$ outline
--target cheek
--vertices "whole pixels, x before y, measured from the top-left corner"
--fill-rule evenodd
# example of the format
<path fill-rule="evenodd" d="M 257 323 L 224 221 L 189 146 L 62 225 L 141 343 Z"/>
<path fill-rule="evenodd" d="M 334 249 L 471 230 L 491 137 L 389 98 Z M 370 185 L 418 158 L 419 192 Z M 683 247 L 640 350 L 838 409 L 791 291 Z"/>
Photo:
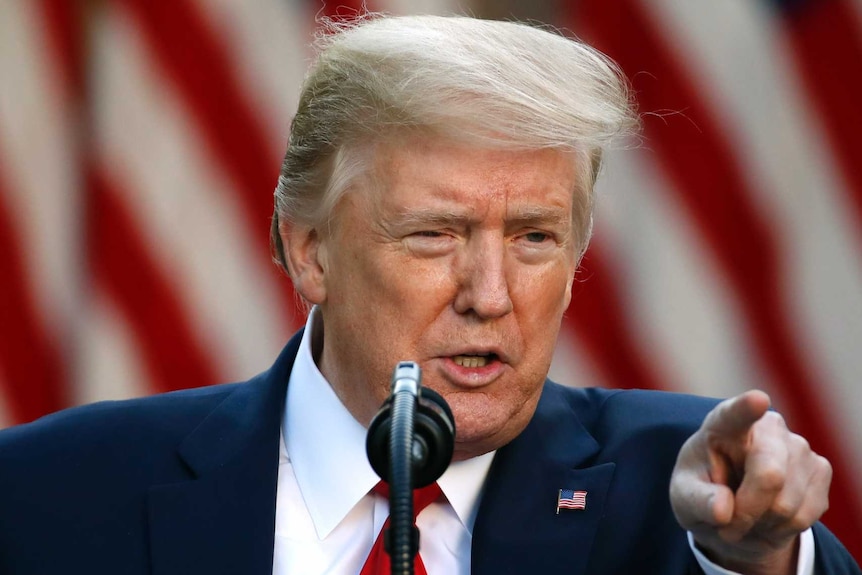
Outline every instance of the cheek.
<path fill-rule="evenodd" d="M 387 267 L 380 257 L 375 257 L 375 249 L 366 241 L 348 242 L 342 238 L 336 250 L 331 250 L 331 273 L 326 291 L 332 296 L 328 299 L 333 306 L 348 304 L 356 308 L 356 312 L 370 311 L 362 302 L 389 300 L 387 290 L 391 285 L 391 281 L 388 277 Z"/>
<path fill-rule="evenodd" d="M 427 334 L 434 331 L 430 329 L 452 301 L 454 290 L 451 270 L 444 262 L 418 260 L 407 257 L 392 246 L 366 243 L 356 249 L 348 249 L 339 256 L 336 269 L 340 272 L 328 303 L 333 310 L 338 310 L 356 340 L 373 344 L 375 358 L 367 360 L 390 369 L 394 362 L 419 356 Z"/>
<path fill-rule="evenodd" d="M 439 315 L 443 309 L 454 301 L 457 290 L 457 284 L 452 267 L 446 259 L 424 260 L 413 258 L 408 255 L 399 253 L 380 258 L 370 258 L 366 263 L 367 282 L 374 285 L 375 292 L 374 297 L 383 308 L 394 314 L 401 323 L 407 325 L 411 324 L 423 329 Z"/>
<path fill-rule="evenodd" d="M 569 273 L 569 266 L 557 265 L 550 265 L 543 269 L 524 269 L 519 271 L 515 280 L 511 282 L 510 289 L 511 296 L 516 306 L 520 305 L 521 316 L 525 315 L 539 323 L 546 323 L 555 316 L 561 316 L 567 308 L 571 298 L 571 287 L 573 274 Z"/>
<path fill-rule="evenodd" d="M 513 287 L 512 297 L 516 310 L 516 315 L 525 351 L 525 356 L 532 359 L 525 368 L 534 372 L 529 375 L 543 380 L 553 355 L 562 317 L 568 306 L 571 296 L 570 284 L 566 269 L 559 265 L 539 272 L 528 273 L 528 280 L 519 283 Z"/>

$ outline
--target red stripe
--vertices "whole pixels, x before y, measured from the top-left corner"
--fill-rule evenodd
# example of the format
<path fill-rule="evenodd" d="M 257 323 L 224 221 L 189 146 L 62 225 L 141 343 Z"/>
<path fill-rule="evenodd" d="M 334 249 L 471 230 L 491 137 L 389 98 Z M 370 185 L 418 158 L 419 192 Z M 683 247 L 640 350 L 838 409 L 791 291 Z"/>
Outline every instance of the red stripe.
<path fill-rule="evenodd" d="M 219 381 L 211 362 L 191 327 L 192 324 L 171 288 L 170 282 L 151 255 L 136 229 L 136 223 L 120 200 L 115 184 L 101 171 L 95 169 L 89 174 L 88 231 L 87 246 L 93 275 L 97 284 L 114 302 L 134 328 L 134 336 L 154 385 L 154 391 L 166 391 L 213 384 Z"/>
<path fill-rule="evenodd" d="M 825 126 L 832 154 L 836 159 L 845 178 L 855 212 L 858 228 L 862 231 L 862 141 L 858 135 L 862 123 L 862 31 L 856 11 L 844 0 L 809 1 L 794 9 L 787 9 L 786 28 L 799 73 L 803 80 L 812 106 Z"/>
<path fill-rule="evenodd" d="M 83 7 L 81 3 L 64 0 L 41 0 L 38 5 L 42 22 L 44 23 L 53 58 L 56 64 L 54 69 L 61 77 L 61 82 L 56 83 L 69 92 L 65 95 L 69 101 L 80 98 L 84 93 L 85 85 L 82 27 L 81 14 Z"/>
<path fill-rule="evenodd" d="M 268 232 L 273 205 L 272 196 L 277 180 L 280 151 L 272 150 L 267 144 L 266 133 L 241 86 L 223 45 L 193 2 L 186 0 L 175 0 L 171 2 L 153 2 L 149 0 L 122 0 L 122 4 L 133 14 L 158 66 L 177 89 L 189 116 L 194 120 L 212 155 L 231 180 L 238 195 L 248 229 L 259 231 L 253 235 L 258 241 L 259 253 L 271 270 L 273 281 L 281 282 L 283 309 L 290 313 L 294 324 L 301 320 L 292 287 L 269 261 Z"/>
<path fill-rule="evenodd" d="M 329 2 L 323 2 L 322 14 L 327 17 L 335 19 L 350 19 L 366 12 L 364 8 L 367 4 L 369 10 L 374 10 L 373 3 L 360 0 L 353 0 L 351 1 Z M 320 8 L 320 2 L 312 2 L 313 7 Z"/>
<path fill-rule="evenodd" d="M 788 403 L 782 407 L 792 427 L 806 437 L 817 450 L 830 459 L 835 470 L 832 490 L 833 498 L 846 504 L 829 512 L 828 520 L 832 528 L 849 543 L 862 527 L 859 496 L 850 482 L 849 470 L 840 452 L 838 437 L 827 425 L 828 413 L 816 392 L 816 386 L 791 335 L 784 308 L 781 266 L 769 227 L 750 201 L 752 194 L 733 155 L 731 146 L 669 48 L 665 44 L 637 0 L 593 0 L 578 3 L 578 15 L 589 27 L 586 36 L 617 60 L 635 82 L 638 100 L 643 110 L 683 110 L 684 116 L 644 117 L 647 143 L 669 176 L 679 200 L 688 211 L 731 283 L 745 311 L 759 354 L 783 390 Z M 857 543 L 855 553 L 862 551 L 862 544 Z"/>
<path fill-rule="evenodd" d="M 620 285 L 608 266 L 599 242 L 594 242 L 585 256 L 574 285 L 572 303 L 563 321 L 577 336 L 605 382 L 614 387 L 623 388 L 658 389 L 662 388 L 645 355 L 632 335 L 635 331 L 629 324 L 621 296 L 616 286 Z"/>
<path fill-rule="evenodd" d="M 18 240 L 19 236 L 15 220 L 4 203 L 4 198 L 8 197 L 2 170 L 2 156 L 0 156 L 0 279 L 0 367 L 3 374 L 4 394 L 13 423 L 20 423 L 29 421 L 67 406 L 66 379 L 61 356 L 56 344 L 49 336 L 39 316 L 25 270 L 23 259 L 25 253 Z"/>
<path fill-rule="evenodd" d="M 57 344 L 50 336 L 41 321 L 24 268 L 15 220 L 2 203 L 5 193 L 3 189 L 3 174 L 0 172 L 0 279 L 0 358 L 0 368 L 4 372 L 5 396 L 14 423 L 26 422 L 67 406 L 70 398 L 67 368 Z M 66 59 L 52 71 L 62 73 L 80 62 L 79 54 L 73 49 L 77 31 L 72 5 L 58 0 L 44 0 L 34 5 L 39 24 L 46 30 L 45 38 L 55 59 L 60 55 Z M 71 84 L 71 76 L 57 83 L 61 88 Z"/>

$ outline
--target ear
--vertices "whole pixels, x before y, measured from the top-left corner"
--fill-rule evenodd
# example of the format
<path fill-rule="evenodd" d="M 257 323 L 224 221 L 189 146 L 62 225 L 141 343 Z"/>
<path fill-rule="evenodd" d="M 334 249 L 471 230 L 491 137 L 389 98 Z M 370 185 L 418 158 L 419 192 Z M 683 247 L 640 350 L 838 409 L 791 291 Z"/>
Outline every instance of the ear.
<path fill-rule="evenodd" d="M 279 220 L 279 232 L 284 248 L 287 269 L 296 290 L 305 300 L 312 304 L 323 304 L 326 299 L 326 250 L 321 241 L 321 236 L 317 229 L 308 225 L 288 222 L 284 219 Z"/>
<path fill-rule="evenodd" d="M 569 271 L 567 279 L 566 290 L 564 297 L 563 311 L 568 310 L 570 304 L 573 296 L 573 284 L 576 279 L 583 253 L 574 259 L 571 264 L 571 268 Z"/>
<path fill-rule="evenodd" d="M 572 295 L 573 285 L 574 279 L 577 272 L 577 266 L 575 266 L 571 274 L 569 275 L 566 287 L 566 291 L 564 297 L 564 302 L 563 309 L 564 313 L 568 309 L 572 299 Z"/>

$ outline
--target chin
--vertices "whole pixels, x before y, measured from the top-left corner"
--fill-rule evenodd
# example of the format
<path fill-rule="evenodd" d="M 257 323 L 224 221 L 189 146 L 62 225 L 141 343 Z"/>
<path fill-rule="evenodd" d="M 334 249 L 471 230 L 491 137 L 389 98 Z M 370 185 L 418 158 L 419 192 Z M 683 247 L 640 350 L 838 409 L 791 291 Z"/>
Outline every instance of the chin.
<path fill-rule="evenodd" d="M 516 402 L 509 398 L 500 398 L 494 394 L 480 393 L 455 393 L 445 397 L 451 408 L 455 418 L 457 441 L 466 443 L 509 442 L 526 427 L 535 409 L 535 402 L 520 399 Z"/>
<path fill-rule="evenodd" d="M 489 427 L 486 420 L 482 426 L 459 424 L 456 416 L 455 460 L 460 460 L 478 456 L 491 451 L 498 449 L 516 437 L 521 430 L 511 427 L 511 421 L 507 420 L 507 425 Z"/>

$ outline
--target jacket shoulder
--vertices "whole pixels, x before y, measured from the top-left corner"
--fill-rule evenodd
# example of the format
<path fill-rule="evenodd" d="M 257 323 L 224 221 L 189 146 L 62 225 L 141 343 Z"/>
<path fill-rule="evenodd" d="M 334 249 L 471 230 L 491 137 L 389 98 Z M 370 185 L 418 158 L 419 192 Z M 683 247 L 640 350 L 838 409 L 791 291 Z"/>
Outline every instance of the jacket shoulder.
<path fill-rule="evenodd" d="M 76 489 L 96 497 L 101 493 L 124 489 L 135 490 L 149 483 L 187 477 L 190 471 L 178 455 L 178 449 L 185 439 L 227 400 L 237 403 L 238 396 L 254 394 L 254 380 L 242 383 L 226 384 L 162 394 L 137 399 L 101 402 L 60 411 L 30 423 L 0 431 L 0 498 L 25 491 L 50 495 Z M 57 482 L 58 472 L 63 474 L 65 480 Z"/>
<path fill-rule="evenodd" d="M 816 548 L 815 557 L 815 573 L 825 575 L 862 575 L 862 570 L 858 564 L 844 546 L 823 524 L 818 522 L 813 527 Z"/>
<path fill-rule="evenodd" d="M 45 416 L 37 420 L 0 431 L 0 460 L 13 456 L 18 452 L 31 454 L 53 446 L 68 449 L 70 445 L 87 443 L 94 440 L 103 445 L 112 441 L 128 441 L 136 436 L 145 437 L 149 442 L 163 436 L 177 437 L 190 431 L 190 427 L 243 384 L 233 383 L 173 392 L 133 399 L 100 402 L 67 409 Z"/>
<path fill-rule="evenodd" d="M 649 390 L 590 388 L 574 388 L 548 382 L 548 391 L 569 404 L 585 427 L 599 440 L 610 435 L 631 434 L 638 436 L 651 430 L 667 430 L 690 435 L 699 427 L 707 413 L 721 400 L 688 394 Z"/>

